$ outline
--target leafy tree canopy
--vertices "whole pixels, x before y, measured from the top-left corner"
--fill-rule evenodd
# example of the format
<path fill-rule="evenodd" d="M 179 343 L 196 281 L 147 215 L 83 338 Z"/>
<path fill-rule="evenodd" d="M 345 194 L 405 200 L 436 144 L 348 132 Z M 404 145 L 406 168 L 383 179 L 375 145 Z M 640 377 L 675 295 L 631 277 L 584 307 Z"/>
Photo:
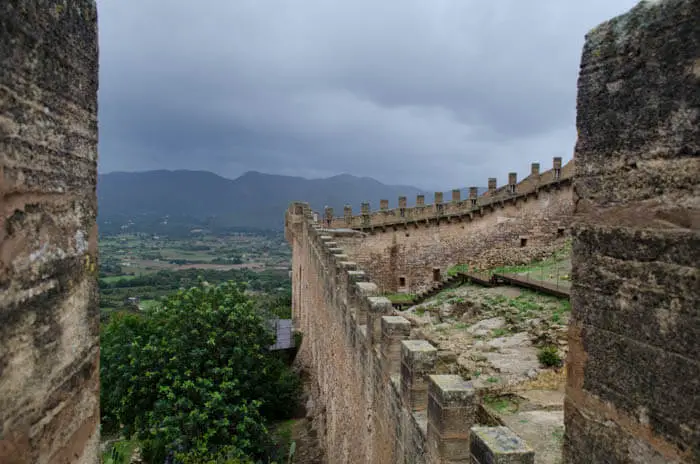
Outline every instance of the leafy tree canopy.
<path fill-rule="evenodd" d="M 230 282 L 214 286 L 201 282 L 198 286 L 177 292 L 166 299 L 162 305 L 142 315 L 125 313 L 114 316 L 103 329 L 101 341 L 102 413 L 103 426 L 108 431 L 120 430 L 129 437 L 133 434 L 150 445 L 156 455 L 175 454 L 180 462 L 231 462 L 269 458 L 270 436 L 266 425 L 272 420 L 290 417 L 300 390 L 299 379 L 283 361 L 267 348 L 274 343 L 274 336 L 265 319 L 241 285 Z"/>

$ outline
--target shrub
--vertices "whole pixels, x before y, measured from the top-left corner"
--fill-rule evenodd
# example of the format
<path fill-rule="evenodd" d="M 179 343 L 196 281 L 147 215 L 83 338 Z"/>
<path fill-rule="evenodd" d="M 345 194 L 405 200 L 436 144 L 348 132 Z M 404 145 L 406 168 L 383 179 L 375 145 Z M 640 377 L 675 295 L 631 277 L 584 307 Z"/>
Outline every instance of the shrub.
<path fill-rule="evenodd" d="M 103 423 L 112 428 L 123 423 L 122 433 L 127 436 L 134 434 L 144 443 L 143 451 L 158 460 L 165 455 L 176 453 L 180 458 L 189 457 L 198 462 L 207 462 L 209 455 L 216 461 L 229 462 L 264 457 L 270 441 L 267 425 L 271 420 L 289 417 L 296 405 L 300 391 L 300 380 L 278 356 L 268 350 L 275 336 L 240 285 L 229 283 L 213 286 L 201 282 L 198 286 L 172 294 L 159 306 L 142 315 L 130 314 L 115 315 L 101 333 L 101 398 Z"/>
<path fill-rule="evenodd" d="M 558 349 L 556 346 L 549 345 L 544 347 L 539 350 L 538 355 L 538 359 L 541 364 L 547 367 L 557 367 L 562 365 L 562 360 L 559 354 Z"/>

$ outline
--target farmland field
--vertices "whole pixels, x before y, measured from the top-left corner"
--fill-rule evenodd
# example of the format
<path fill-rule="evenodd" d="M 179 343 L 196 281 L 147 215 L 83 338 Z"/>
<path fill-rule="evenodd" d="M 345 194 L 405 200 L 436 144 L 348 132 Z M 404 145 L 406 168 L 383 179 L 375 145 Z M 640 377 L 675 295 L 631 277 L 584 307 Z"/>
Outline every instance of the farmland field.
<path fill-rule="evenodd" d="M 191 238 L 171 238 L 148 234 L 125 234 L 101 236 L 99 241 L 100 257 L 100 305 L 103 315 L 122 309 L 137 310 L 146 310 L 157 305 L 160 300 L 180 288 L 194 285 L 200 277 L 212 283 L 230 280 L 247 283 L 249 291 L 275 300 L 289 292 L 290 284 L 288 272 L 291 260 L 291 253 L 281 232 L 257 233 L 239 233 L 217 236 L 213 235 L 193 234 Z"/>

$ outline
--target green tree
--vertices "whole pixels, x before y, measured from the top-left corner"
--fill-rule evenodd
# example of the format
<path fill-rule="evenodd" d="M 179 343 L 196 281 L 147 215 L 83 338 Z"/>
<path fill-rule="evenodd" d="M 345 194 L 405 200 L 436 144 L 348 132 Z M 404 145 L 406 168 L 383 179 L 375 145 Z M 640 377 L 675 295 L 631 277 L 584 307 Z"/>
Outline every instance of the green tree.
<path fill-rule="evenodd" d="M 290 417 L 297 401 L 300 388 L 299 379 L 280 358 L 267 349 L 274 343 L 274 336 L 265 320 L 241 286 L 230 282 L 215 286 L 201 282 L 198 286 L 177 292 L 166 299 L 162 305 L 144 314 L 118 314 L 104 327 L 101 342 L 101 359 L 103 427 L 119 430 L 128 437 L 133 434 L 147 443 L 144 450 L 156 457 L 175 452 L 181 462 L 211 456 L 212 463 L 229 460 L 267 457 L 271 445 L 267 425 L 270 420 Z"/>

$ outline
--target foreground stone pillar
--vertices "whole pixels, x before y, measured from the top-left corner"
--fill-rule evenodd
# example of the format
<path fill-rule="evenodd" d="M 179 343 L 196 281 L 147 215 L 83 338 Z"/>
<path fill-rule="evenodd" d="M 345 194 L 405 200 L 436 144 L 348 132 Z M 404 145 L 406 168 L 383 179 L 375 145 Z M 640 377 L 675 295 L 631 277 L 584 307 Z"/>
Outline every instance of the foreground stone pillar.
<path fill-rule="evenodd" d="M 99 463 L 99 317 L 97 283 L 97 234 L 96 223 L 98 50 L 97 45 L 97 14 L 95 1 L 1 0 L 0 5 L 0 463 L 7 464 Z"/>
<path fill-rule="evenodd" d="M 428 397 L 428 375 L 434 371 L 435 366 L 437 359 L 437 349 L 427 341 L 423 340 L 402 340 L 401 345 L 401 390 L 405 405 L 411 411 L 418 411 L 427 409 Z"/>
<path fill-rule="evenodd" d="M 410 321 L 401 316 L 381 316 L 381 351 L 383 362 L 385 375 L 388 377 L 400 373 L 401 367 L 401 341 L 409 338 L 411 329 Z"/>
<path fill-rule="evenodd" d="M 470 430 L 476 421 L 478 402 L 475 394 L 475 390 L 471 383 L 456 375 L 429 375 L 429 384 L 427 442 L 432 455 L 439 462 L 447 463 L 456 462 L 468 462 L 470 454 Z"/>
<path fill-rule="evenodd" d="M 388 298 L 383 297 L 372 296 L 368 298 L 369 307 L 367 313 L 367 327 L 368 339 L 370 348 L 380 343 L 382 336 L 382 318 L 386 315 L 390 314 L 393 308 L 391 302 Z"/>
<path fill-rule="evenodd" d="M 644 1 L 626 14 L 600 25 L 588 34 L 582 58 L 578 97 L 575 191 L 577 196 L 573 251 L 572 320 L 570 324 L 567 390 L 565 402 L 565 463 L 673 463 L 700 462 L 700 317 L 699 269 L 700 249 L 700 3 L 696 0 Z"/>

